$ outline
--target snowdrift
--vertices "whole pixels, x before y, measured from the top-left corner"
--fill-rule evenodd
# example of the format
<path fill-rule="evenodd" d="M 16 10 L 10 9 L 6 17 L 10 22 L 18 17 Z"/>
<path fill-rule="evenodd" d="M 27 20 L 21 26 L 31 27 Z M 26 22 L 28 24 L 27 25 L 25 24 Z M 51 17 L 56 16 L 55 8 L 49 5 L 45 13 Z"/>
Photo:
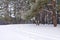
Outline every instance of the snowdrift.
<path fill-rule="evenodd" d="M 1 25 L 0 28 L 0 40 L 60 40 L 60 25 L 58 23 L 57 27 L 53 27 L 55 26 L 52 24 L 49 25 L 45 24 L 46 25 L 41 24 L 38 26 L 34 24 L 15 24 L 13 25 Z"/>

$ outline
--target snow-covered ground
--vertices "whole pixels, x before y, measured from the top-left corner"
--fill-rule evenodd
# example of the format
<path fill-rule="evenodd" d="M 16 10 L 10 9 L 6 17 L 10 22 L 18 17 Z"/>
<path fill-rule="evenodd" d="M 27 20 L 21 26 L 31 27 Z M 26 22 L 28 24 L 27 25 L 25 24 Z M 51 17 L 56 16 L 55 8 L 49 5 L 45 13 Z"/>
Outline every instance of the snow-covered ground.
<path fill-rule="evenodd" d="M 0 25 L 0 40 L 60 40 L 60 25 L 58 23 L 57 27 L 53 27 L 53 25 L 49 25 L 45 24 L 46 25 L 41 24 L 38 26 L 34 24 L 17 24 L 15 25 Z"/>

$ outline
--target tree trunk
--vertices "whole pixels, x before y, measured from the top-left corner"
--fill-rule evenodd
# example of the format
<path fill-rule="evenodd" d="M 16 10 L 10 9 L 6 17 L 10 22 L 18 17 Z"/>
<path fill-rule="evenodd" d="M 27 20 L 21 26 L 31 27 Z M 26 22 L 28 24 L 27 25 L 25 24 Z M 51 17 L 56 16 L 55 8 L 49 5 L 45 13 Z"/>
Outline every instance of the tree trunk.
<path fill-rule="evenodd" d="M 55 16 L 52 16 L 52 18 L 54 26 L 55 28 L 57 25 L 57 20 Z"/>
<path fill-rule="evenodd" d="M 53 11 L 52 18 L 54 26 L 55 28 L 57 25 L 57 21 L 56 14 L 55 10 L 56 12 L 55 8 L 56 10 L 56 0 L 52 0 L 52 6 L 53 8 L 52 13 Z"/>

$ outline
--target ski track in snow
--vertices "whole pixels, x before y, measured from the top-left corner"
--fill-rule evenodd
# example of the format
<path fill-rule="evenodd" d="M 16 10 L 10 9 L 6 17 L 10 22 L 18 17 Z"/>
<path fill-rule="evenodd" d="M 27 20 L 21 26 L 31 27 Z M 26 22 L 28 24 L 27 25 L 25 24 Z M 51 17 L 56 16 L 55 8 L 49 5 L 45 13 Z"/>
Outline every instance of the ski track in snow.
<path fill-rule="evenodd" d="M 10 24 L 12 25 L 1 25 L 0 28 L 0 40 L 60 40 L 60 25 L 58 23 L 57 27 L 54 27 L 51 23 L 50 25 L 46 24 L 45 25 L 41 24 L 39 26 L 34 24 L 12 24 L 14 25 Z"/>

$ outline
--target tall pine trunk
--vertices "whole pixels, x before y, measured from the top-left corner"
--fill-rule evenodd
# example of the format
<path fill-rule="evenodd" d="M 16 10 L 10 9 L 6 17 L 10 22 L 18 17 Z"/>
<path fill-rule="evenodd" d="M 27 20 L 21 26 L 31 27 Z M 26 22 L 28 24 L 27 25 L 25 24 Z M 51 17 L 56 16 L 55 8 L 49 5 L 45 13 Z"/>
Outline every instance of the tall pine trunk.
<path fill-rule="evenodd" d="M 55 9 L 56 7 L 56 0 L 52 0 L 51 3 L 52 1 L 52 6 L 53 8 L 52 13 L 53 11 L 52 18 L 52 20 L 55 28 L 57 25 L 57 21 Z"/>

